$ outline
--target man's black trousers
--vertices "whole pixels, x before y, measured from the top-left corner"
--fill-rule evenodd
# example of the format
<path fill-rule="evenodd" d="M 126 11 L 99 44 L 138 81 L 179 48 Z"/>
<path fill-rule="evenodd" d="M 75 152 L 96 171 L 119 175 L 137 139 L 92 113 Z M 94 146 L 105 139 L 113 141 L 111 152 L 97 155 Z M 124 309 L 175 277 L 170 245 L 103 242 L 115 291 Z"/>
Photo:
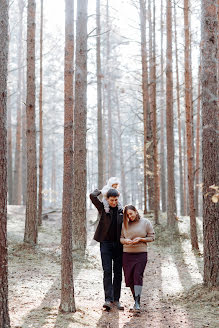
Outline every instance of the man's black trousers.
<path fill-rule="evenodd" d="M 117 242 L 104 241 L 100 243 L 100 248 L 101 256 L 103 271 L 103 281 L 105 296 L 105 301 L 119 301 L 121 291 L 122 273 L 122 259 L 123 249 L 121 245 Z M 112 271 L 113 273 L 113 280 L 112 277 Z"/>

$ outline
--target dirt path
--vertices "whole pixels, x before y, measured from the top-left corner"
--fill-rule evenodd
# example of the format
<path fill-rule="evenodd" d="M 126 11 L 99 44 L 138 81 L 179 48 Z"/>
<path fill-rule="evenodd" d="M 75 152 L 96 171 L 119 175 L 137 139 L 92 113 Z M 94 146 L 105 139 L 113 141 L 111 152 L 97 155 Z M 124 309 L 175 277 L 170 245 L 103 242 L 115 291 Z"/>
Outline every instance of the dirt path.
<path fill-rule="evenodd" d="M 19 206 L 9 206 L 8 214 L 9 266 L 9 300 L 11 324 L 12 328 L 55 328 L 88 327 L 113 328 L 128 327 L 139 328 L 143 327 L 164 328 L 168 327 L 175 328 L 200 328 L 209 327 L 214 328 L 218 327 L 216 313 L 219 292 L 204 290 L 201 285 L 202 279 L 202 257 L 193 255 L 188 237 L 188 220 L 186 219 L 180 224 L 181 242 L 170 244 L 168 234 L 161 225 L 157 230 L 158 240 L 149 248 L 149 261 L 145 273 L 142 300 L 142 311 L 139 315 L 128 311 L 134 305 L 129 289 L 122 285 L 122 292 L 121 301 L 125 307 L 125 311 L 119 311 L 114 308 L 109 312 L 103 311 L 102 306 L 104 298 L 102 284 L 102 274 L 99 251 L 99 244 L 92 240 L 94 229 L 93 221 L 96 217 L 96 211 L 91 209 L 88 213 L 89 222 L 88 227 L 88 246 L 85 256 L 78 253 L 74 254 L 74 269 L 75 297 L 77 312 L 73 314 L 61 314 L 58 310 L 60 299 L 60 252 L 61 212 L 50 213 L 39 232 L 39 245 L 34 249 L 23 245 L 24 217 L 24 208 Z"/>

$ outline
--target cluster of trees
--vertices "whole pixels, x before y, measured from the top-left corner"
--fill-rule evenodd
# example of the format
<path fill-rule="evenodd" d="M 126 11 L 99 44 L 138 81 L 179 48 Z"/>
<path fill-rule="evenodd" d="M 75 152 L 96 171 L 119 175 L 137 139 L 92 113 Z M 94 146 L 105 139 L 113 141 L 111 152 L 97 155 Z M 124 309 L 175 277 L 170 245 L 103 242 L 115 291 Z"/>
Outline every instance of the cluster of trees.
<path fill-rule="evenodd" d="M 6 228 L 7 204 L 26 204 L 24 242 L 37 245 L 38 225 L 42 224 L 43 197 L 45 190 L 52 190 L 62 204 L 62 284 L 60 309 L 64 311 L 75 311 L 73 276 L 72 248 L 86 249 L 86 214 L 87 192 L 97 186 L 101 189 L 108 177 L 116 175 L 121 178 L 121 192 L 124 204 L 130 202 L 143 209 L 145 214 L 150 210 L 154 212 L 155 223 L 159 224 L 159 211 L 167 212 L 168 228 L 173 232 L 177 226 L 177 204 L 179 215 L 190 215 L 192 248 L 198 251 L 198 240 L 196 228 L 196 217 L 200 212 L 200 190 L 198 186 L 202 181 L 204 237 L 204 257 L 205 263 L 204 282 L 212 286 L 218 286 L 218 263 L 216 255 L 219 247 L 218 172 L 218 74 L 218 0 L 203 0 L 201 15 L 202 23 L 201 38 L 194 44 L 195 35 L 191 23 L 191 3 L 187 0 L 181 0 L 182 4 L 169 0 L 157 2 L 141 0 L 131 2 L 132 9 L 136 14 L 135 27 L 135 40 L 121 34 L 115 22 L 114 12 L 110 1 L 96 0 L 96 15 L 88 21 L 88 0 L 78 0 L 76 13 L 74 0 L 65 0 L 65 42 L 60 38 L 55 45 L 63 45 L 63 52 L 58 51 L 54 60 L 53 49 L 44 54 L 44 41 L 51 38 L 44 33 L 44 1 L 40 0 L 40 14 L 36 15 L 36 0 L 17 0 L 17 9 L 10 14 L 18 25 L 16 37 L 14 31 L 8 29 L 8 20 L 9 5 L 7 0 L 0 0 L 1 37 L 0 42 L 0 203 L 1 210 L 0 215 L 0 327 L 9 327 L 7 296 L 7 247 Z M 195 76 L 192 63 L 193 48 L 200 50 L 198 70 Z M 24 18 L 27 12 L 26 38 L 27 48 L 24 52 Z M 134 57 L 121 58 L 121 53 L 132 48 Z M 39 58 L 36 58 L 36 43 L 39 37 Z M 53 114 L 56 105 L 65 111 Z M 178 26 L 179 12 L 183 21 L 182 28 Z M 64 94 L 60 91 L 60 81 L 64 83 Z M 63 78 L 59 69 L 62 62 L 64 70 Z M 36 130 L 36 117 L 38 121 L 38 136 Z M 59 139 L 63 140 L 63 146 L 58 143 Z M 47 61 L 46 74 L 43 69 Z M 49 88 L 53 89 L 49 99 Z M 16 111 L 16 122 L 12 116 Z M 35 111 L 37 100 L 39 110 Z"/>

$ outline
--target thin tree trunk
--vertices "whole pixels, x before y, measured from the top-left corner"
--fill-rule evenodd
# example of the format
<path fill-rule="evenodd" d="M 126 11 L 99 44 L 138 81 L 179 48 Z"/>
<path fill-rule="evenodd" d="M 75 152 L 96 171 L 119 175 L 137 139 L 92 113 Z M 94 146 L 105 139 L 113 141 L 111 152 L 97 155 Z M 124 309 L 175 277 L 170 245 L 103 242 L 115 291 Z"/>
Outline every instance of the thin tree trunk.
<path fill-rule="evenodd" d="M 118 123 L 119 131 L 118 129 L 119 139 L 119 152 L 120 156 L 121 180 L 122 190 L 123 204 L 126 205 L 127 203 L 127 192 L 126 187 L 125 172 L 124 167 L 125 169 L 124 159 L 124 155 L 122 137 L 122 130 L 121 128 L 122 124 L 121 122 L 120 107 L 118 95 L 118 91 L 116 91 L 116 103 L 118 119 Z"/>
<path fill-rule="evenodd" d="M 108 132 L 108 178 L 109 178 L 114 175 L 113 174 L 113 154 L 112 133 L 112 121 L 111 94 L 111 84 L 110 63 L 110 34 L 109 13 L 109 1 L 107 0 L 107 5 L 106 9 L 107 9 L 106 15 L 107 23 L 106 21 L 107 29 L 107 43 L 106 48 L 107 64 L 106 62 L 107 68 L 107 72 L 106 70 L 107 78 L 107 110 L 108 118 L 107 122 Z"/>
<path fill-rule="evenodd" d="M 19 0 L 18 7 L 19 5 L 19 27 L 18 32 L 17 55 L 18 74 L 17 83 L 17 116 L 16 137 L 16 141 L 15 156 L 14 167 L 13 190 L 13 204 L 21 205 L 22 187 L 22 172 L 21 167 L 22 161 L 21 163 L 22 158 L 21 153 L 21 106 L 22 108 L 21 102 L 22 86 L 21 88 L 22 82 L 22 46 L 23 24 L 23 18 L 24 4 L 23 0 Z"/>
<path fill-rule="evenodd" d="M 51 202 L 53 207 L 57 206 L 56 205 L 57 197 L 56 199 L 57 194 L 56 189 L 56 150 L 55 143 L 53 140 L 52 145 L 52 163 L 51 168 L 52 166 L 51 173 Z"/>
<path fill-rule="evenodd" d="M 155 193 L 154 186 L 154 163 L 153 142 L 153 114 L 154 98 L 153 69 L 153 36 L 151 12 L 151 1 L 148 1 L 148 11 L 149 33 L 149 77 L 150 75 L 149 82 L 149 101 L 150 105 L 148 113 L 148 117 L 147 124 L 148 122 L 147 134 L 147 138 L 149 142 L 148 151 L 148 165 L 150 173 L 147 177 L 148 185 L 148 197 L 149 209 L 152 210 L 154 209 L 154 197 Z"/>
<path fill-rule="evenodd" d="M 153 163 L 154 171 L 154 202 L 154 216 L 155 224 L 159 224 L 158 212 L 159 210 L 159 189 L 158 168 L 158 160 L 157 139 L 157 116 L 156 95 L 156 45 L 155 24 L 155 0 L 153 2 L 153 62 L 152 73 L 153 71 L 152 78 L 153 100 L 152 104 L 153 122 L 153 157 L 154 165 Z"/>
<path fill-rule="evenodd" d="M 178 132 L 178 136 L 179 164 L 179 179 L 180 187 L 179 185 L 180 193 L 180 215 L 185 215 L 184 210 L 184 193 L 183 176 L 182 157 L 182 149 L 181 130 L 181 117 L 180 98 L 180 89 L 179 80 L 178 55 L 177 36 L 176 14 L 176 5 L 174 2 L 174 16 L 175 36 L 175 46 L 176 66 L 176 81 L 177 101 L 177 112 Z"/>
<path fill-rule="evenodd" d="M 188 205 L 187 188 L 187 166 L 186 155 L 187 151 L 186 146 L 186 132 L 184 127 L 183 132 L 183 169 L 184 169 L 183 173 L 183 177 L 184 193 L 184 215 L 186 215 L 187 217 L 188 212 L 188 208 L 187 203 Z"/>
<path fill-rule="evenodd" d="M 75 83 L 75 100 L 74 123 L 74 185 L 73 208 L 73 247 L 84 250 L 86 247 L 86 193 L 87 190 L 86 185 L 87 174 L 86 169 L 86 136 L 87 104 L 87 0 L 78 0 L 77 5 L 76 39 L 76 60 Z"/>
<path fill-rule="evenodd" d="M 42 54 L 43 50 L 43 0 L 41 0 L 41 8 L 40 29 L 40 81 L 39 102 L 39 130 L 40 134 L 39 147 L 39 179 L 38 200 L 38 225 L 42 225 L 42 199 L 43 179 L 43 110 L 42 106 L 43 94 L 42 96 L 43 88 L 42 84 L 43 74 L 43 61 L 42 63 L 43 58 Z"/>
<path fill-rule="evenodd" d="M 10 206 L 12 203 L 12 193 L 13 189 L 12 184 L 13 184 L 12 173 L 12 131 L 11 112 L 11 105 L 9 89 L 8 90 L 8 100 L 7 104 L 8 112 L 7 110 L 8 115 L 7 116 L 8 118 L 7 123 L 8 121 L 7 128 L 7 169 L 8 175 L 7 173 L 8 179 L 8 202 Z"/>
<path fill-rule="evenodd" d="M 140 13 L 141 35 L 141 50 L 142 72 L 142 85 L 143 107 L 143 116 L 144 138 L 144 214 L 148 213 L 147 212 L 147 115 L 149 108 L 149 104 L 148 83 L 148 73 L 147 60 L 146 39 L 146 12 L 145 1 L 143 0 L 139 0 L 140 2 Z"/>
<path fill-rule="evenodd" d="M 185 100 L 186 120 L 187 152 L 188 174 L 189 201 L 190 225 L 190 229 L 192 249 L 199 250 L 198 242 L 196 222 L 194 200 L 194 175 L 193 154 L 193 141 L 192 124 L 193 124 L 192 120 L 191 97 L 190 93 L 191 89 L 190 61 L 189 44 L 189 21 L 188 17 L 189 7 L 189 0 L 184 0 L 184 21 L 185 43 Z"/>
<path fill-rule="evenodd" d="M 160 116 L 160 171 L 161 191 L 161 196 L 162 212 L 166 212 L 166 153 L 164 144 L 165 136 L 164 124 L 165 110 L 165 106 L 163 101 L 164 97 L 164 79 L 163 50 L 163 0 L 161 0 L 161 95 Z"/>
<path fill-rule="evenodd" d="M 26 92 L 25 75 L 24 68 L 22 72 L 23 90 L 22 95 L 23 95 L 22 114 L 22 190 L 23 204 L 26 205 L 27 191 L 27 149 L 26 130 L 26 108 L 25 104 Z"/>
<path fill-rule="evenodd" d="M 74 69 L 73 65 L 74 55 L 74 0 L 65 0 L 65 77 L 64 85 L 65 101 L 64 137 L 64 163 L 63 184 L 62 217 L 62 241 L 61 270 L 61 300 L 60 309 L 64 312 L 76 312 L 74 294 L 73 269 L 72 242 L 72 220 L 73 210 L 72 206 L 73 188 L 73 81 Z"/>
<path fill-rule="evenodd" d="M 36 139 L 35 116 L 35 6 L 36 8 L 35 0 L 28 0 L 27 30 L 27 89 L 26 112 L 27 126 L 26 130 L 27 140 L 27 195 L 26 212 L 25 229 L 24 238 L 24 242 L 29 243 L 34 245 L 37 244 L 37 174 L 36 151 Z"/>
<path fill-rule="evenodd" d="M 102 86 L 101 80 L 102 76 L 101 71 L 101 63 L 100 42 L 100 35 L 101 31 L 100 22 L 100 0 L 96 0 L 96 24 L 97 28 L 96 33 L 97 33 L 96 42 L 96 53 L 97 73 L 96 71 L 97 77 L 97 105 L 98 109 L 97 114 L 97 120 L 98 124 L 97 128 L 98 132 L 97 131 L 98 137 L 98 190 L 102 189 L 104 183 L 103 180 L 103 133 L 102 129 L 103 125 L 102 114 Z"/>
<path fill-rule="evenodd" d="M 202 136 L 203 170 L 203 222 L 204 244 L 204 283 L 210 287 L 215 286 L 219 287 L 219 263 L 218 259 L 219 249 L 219 202 L 216 203 L 212 201 L 212 194 L 214 193 L 214 189 L 209 188 L 213 185 L 218 186 L 219 180 L 218 182 L 217 169 L 219 144 L 218 139 L 218 122 L 217 118 L 218 114 L 217 93 L 217 88 L 218 84 L 217 79 L 217 36 L 218 26 L 216 4 L 217 6 L 217 0 L 208 0 L 206 1 L 202 1 L 202 35 L 201 39 L 202 45 L 202 69 L 201 76 L 202 98 L 202 122 L 203 132 Z"/>
<path fill-rule="evenodd" d="M 167 44 L 166 55 L 167 59 L 166 70 L 166 118 L 167 152 L 167 167 L 168 189 L 168 199 L 167 210 L 168 226 L 175 229 L 176 223 L 175 217 L 176 215 L 175 186 L 174 171 L 174 145 L 173 122 L 173 90 L 172 67 L 172 5 L 171 0 L 167 0 L 167 12 L 166 16 L 167 36 Z"/>
<path fill-rule="evenodd" d="M 0 187 L 0 243 L 0 291 L 0 327 L 5 328 L 10 328 L 10 323 L 8 305 L 8 261 L 7 238 L 7 128 L 6 124 L 7 120 L 7 76 L 8 54 L 8 1 L 4 0 L 0 0 L 0 31 L 1 29 L 0 38 L 0 182 L 1 180 Z"/>
<path fill-rule="evenodd" d="M 197 112 L 196 131 L 196 156 L 195 175 L 195 202 L 196 216 L 199 216 L 199 193 L 200 187 L 199 185 L 200 181 L 199 177 L 200 177 L 199 171 L 200 173 L 200 113 L 201 93 L 200 89 L 201 81 L 200 82 L 201 76 L 201 66 L 199 66 L 198 83 L 198 93 Z"/>

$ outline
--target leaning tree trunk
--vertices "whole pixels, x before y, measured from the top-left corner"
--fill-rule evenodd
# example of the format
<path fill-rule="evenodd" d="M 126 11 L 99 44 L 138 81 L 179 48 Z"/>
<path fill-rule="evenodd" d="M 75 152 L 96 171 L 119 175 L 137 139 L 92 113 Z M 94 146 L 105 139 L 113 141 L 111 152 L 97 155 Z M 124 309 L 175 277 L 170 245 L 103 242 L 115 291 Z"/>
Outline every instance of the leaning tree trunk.
<path fill-rule="evenodd" d="M 100 42 L 100 35 L 101 31 L 100 22 L 100 0 L 96 0 L 96 23 L 97 29 L 96 34 L 97 32 L 96 43 L 96 61 L 97 67 L 96 71 L 97 77 L 97 109 L 98 107 L 97 114 L 97 133 L 98 143 L 97 148 L 98 146 L 98 189 L 102 189 L 103 185 L 104 185 L 103 174 L 103 133 L 102 129 L 103 125 L 102 114 L 102 86 L 101 80 L 102 76 L 101 71 L 101 63 Z"/>
<path fill-rule="evenodd" d="M 40 29 L 40 80 L 39 101 L 39 130 L 40 134 L 39 147 L 39 179 L 38 200 L 38 214 L 37 212 L 38 218 L 38 225 L 42 225 L 42 199 L 43 179 L 43 112 L 42 105 L 43 93 L 42 95 L 43 89 L 42 85 L 43 75 L 43 64 L 42 66 L 43 56 L 42 52 L 43 50 L 43 0 L 41 0 L 41 8 Z"/>
<path fill-rule="evenodd" d="M 166 120 L 167 154 L 167 167 L 168 189 L 168 199 L 167 210 L 168 226 L 175 229 L 176 222 L 175 218 L 176 214 L 175 188 L 174 169 L 174 144 L 173 121 L 173 89 L 172 66 L 172 5 L 171 0 L 167 0 L 167 13 L 166 17 L 167 33 L 167 45 L 166 54 L 167 58 L 166 71 Z"/>
<path fill-rule="evenodd" d="M 147 212 L 147 115 L 149 108 L 149 103 L 148 82 L 148 73 L 147 60 L 146 39 L 146 12 L 145 1 L 143 0 L 139 0 L 140 2 L 140 14 L 141 36 L 141 51 L 142 73 L 142 85 L 143 107 L 143 117 L 144 139 L 144 214 L 148 213 Z"/>
<path fill-rule="evenodd" d="M 7 239 L 7 128 L 6 124 L 7 120 L 7 76 L 8 54 L 8 1 L 2 0 L 0 2 L 0 74 L 0 182 L 1 180 L 0 187 L 0 243 L 0 328 L 10 328 L 10 322 L 8 308 L 8 262 Z"/>
<path fill-rule="evenodd" d="M 73 247 L 82 249 L 86 248 L 86 183 L 87 176 L 86 163 L 86 130 L 87 108 L 87 0 L 78 0 L 77 5 L 76 39 L 76 57 L 75 80 L 75 99 L 74 122 L 74 179 L 73 177 L 74 185 L 73 208 Z"/>
<path fill-rule="evenodd" d="M 197 232 L 195 211 L 194 196 L 194 176 L 193 153 L 193 135 L 192 126 L 193 122 L 192 119 L 191 96 L 191 88 L 190 90 L 191 84 L 190 60 L 189 43 L 189 21 L 188 17 L 189 9 L 189 0 L 184 0 L 184 21 L 185 43 L 185 100 L 186 120 L 187 152 L 188 174 L 189 202 L 190 224 L 190 229 L 192 249 L 199 250 Z"/>
<path fill-rule="evenodd" d="M 37 244 L 37 174 L 36 151 L 36 139 L 35 116 L 35 6 L 36 8 L 35 0 L 28 0 L 27 28 L 27 89 L 26 112 L 26 116 L 27 122 L 26 126 L 27 146 L 27 191 L 26 214 L 25 227 L 24 242 L 29 243 L 34 245 Z"/>
<path fill-rule="evenodd" d="M 76 312 L 74 294 L 73 271 L 72 240 L 72 211 L 73 183 L 73 82 L 74 66 L 73 62 L 74 54 L 74 0 L 66 0 L 65 3 L 65 79 L 64 84 L 65 92 L 65 108 L 64 131 L 64 162 L 63 185 L 62 222 L 62 239 L 61 246 L 62 244 L 61 267 L 61 300 L 60 309 L 65 312 Z"/>
<path fill-rule="evenodd" d="M 219 286 L 219 263 L 218 259 L 219 249 L 219 202 L 212 202 L 212 193 L 213 195 L 215 190 L 210 187 L 213 186 L 218 186 L 217 168 L 219 143 L 218 142 L 218 122 L 217 117 L 218 113 L 217 96 L 217 38 L 217 30 L 218 26 L 216 5 L 217 7 L 217 0 L 202 0 L 202 61 L 201 65 L 202 69 L 201 74 L 202 98 L 202 126 L 203 130 L 202 134 L 203 174 L 203 222 L 204 244 L 204 283 L 211 287 L 212 286 Z"/>

